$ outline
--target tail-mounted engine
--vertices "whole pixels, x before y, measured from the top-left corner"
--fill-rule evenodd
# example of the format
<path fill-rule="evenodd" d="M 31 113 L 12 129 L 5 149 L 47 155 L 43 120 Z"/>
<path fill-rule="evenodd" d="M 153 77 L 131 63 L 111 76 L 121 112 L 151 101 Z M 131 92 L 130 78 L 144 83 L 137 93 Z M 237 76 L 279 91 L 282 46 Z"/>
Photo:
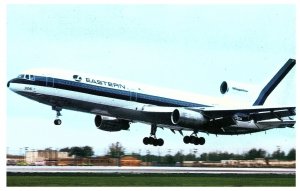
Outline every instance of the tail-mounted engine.
<path fill-rule="evenodd" d="M 220 86 L 220 90 L 221 94 L 227 94 L 229 92 L 239 92 L 248 93 L 249 91 L 249 87 L 247 87 L 247 85 L 234 82 L 229 82 L 223 81 Z"/>
<path fill-rule="evenodd" d="M 128 130 L 130 126 L 129 123 L 129 121 L 121 119 L 116 119 L 118 118 L 104 116 L 96 115 L 95 120 L 95 124 L 98 129 L 111 132 L 124 130 Z"/>

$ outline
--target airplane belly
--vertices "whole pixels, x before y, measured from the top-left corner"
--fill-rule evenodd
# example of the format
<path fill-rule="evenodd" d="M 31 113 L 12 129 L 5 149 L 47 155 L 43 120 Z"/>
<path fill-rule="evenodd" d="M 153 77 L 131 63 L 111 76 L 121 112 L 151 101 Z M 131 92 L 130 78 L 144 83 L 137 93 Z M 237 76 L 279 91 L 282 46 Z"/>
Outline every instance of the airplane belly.
<path fill-rule="evenodd" d="M 128 119 L 134 121 L 140 121 L 152 123 L 162 124 L 166 124 L 166 120 L 161 119 L 169 119 L 171 115 L 164 113 L 160 113 L 144 114 L 144 112 L 138 111 L 134 108 L 139 108 L 145 105 L 135 102 L 115 99 L 106 97 L 98 96 L 77 92 L 67 90 L 63 90 L 50 87 L 46 87 L 30 85 L 35 91 L 24 91 L 24 85 L 16 84 L 15 92 L 23 96 L 47 105 L 61 107 L 61 108 L 101 115 L 112 116 L 119 118 Z"/>

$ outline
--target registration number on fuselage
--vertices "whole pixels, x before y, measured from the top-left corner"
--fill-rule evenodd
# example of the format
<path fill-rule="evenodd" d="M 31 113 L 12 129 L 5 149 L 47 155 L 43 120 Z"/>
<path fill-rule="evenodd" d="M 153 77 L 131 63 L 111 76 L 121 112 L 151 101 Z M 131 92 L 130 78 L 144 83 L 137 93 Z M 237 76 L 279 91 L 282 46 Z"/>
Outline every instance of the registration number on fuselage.
<path fill-rule="evenodd" d="M 25 87 L 24 90 L 27 91 L 32 91 L 34 89 L 31 87 Z"/>

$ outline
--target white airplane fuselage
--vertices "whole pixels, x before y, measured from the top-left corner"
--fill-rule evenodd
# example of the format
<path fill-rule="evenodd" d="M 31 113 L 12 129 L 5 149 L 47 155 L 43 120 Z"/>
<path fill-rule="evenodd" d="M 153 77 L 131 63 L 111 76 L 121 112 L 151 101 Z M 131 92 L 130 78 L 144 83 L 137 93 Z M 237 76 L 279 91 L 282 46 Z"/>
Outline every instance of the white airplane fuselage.
<path fill-rule="evenodd" d="M 171 115 L 176 108 L 210 108 L 224 104 L 223 100 L 199 95 L 184 93 L 172 90 L 162 89 L 146 86 L 134 84 L 133 83 L 98 77 L 87 74 L 80 74 L 80 73 L 45 70 L 31 70 L 23 72 L 18 78 L 13 79 L 8 82 L 9 89 L 25 97 L 53 107 L 56 110 L 66 109 L 83 112 L 126 120 L 130 122 L 140 122 L 169 128 L 173 130 L 185 130 L 196 131 L 188 126 L 180 126 L 172 124 Z M 234 124 L 219 128 L 209 127 L 204 124 L 199 126 L 196 130 L 201 132 L 230 135 L 233 134 L 242 134 L 268 130 L 271 126 L 256 123 L 252 120 L 247 121 L 241 120 L 236 120 Z M 235 102 L 227 102 L 227 104 L 232 106 Z M 278 127 L 282 127 L 281 123 Z"/>

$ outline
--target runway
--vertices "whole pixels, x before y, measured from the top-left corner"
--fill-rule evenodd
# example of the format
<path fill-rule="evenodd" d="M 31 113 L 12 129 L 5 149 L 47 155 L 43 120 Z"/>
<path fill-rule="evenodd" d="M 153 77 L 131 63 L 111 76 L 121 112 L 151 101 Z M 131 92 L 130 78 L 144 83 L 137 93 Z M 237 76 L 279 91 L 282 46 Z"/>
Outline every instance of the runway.
<path fill-rule="evenodd" d="M 180 173 L 185 174 L 193 174 L 191 173 L 198 174 L 296 174 L 296 168 L 231 168 L 193 167 L 125 167 L 103 166 L 7 166 L 7 172 L 20 173 L 113 173 L 136 174 L 144 174 L 148 173 L 167 174 L 173 174 L 171 173 L 178 174 Z"/>

